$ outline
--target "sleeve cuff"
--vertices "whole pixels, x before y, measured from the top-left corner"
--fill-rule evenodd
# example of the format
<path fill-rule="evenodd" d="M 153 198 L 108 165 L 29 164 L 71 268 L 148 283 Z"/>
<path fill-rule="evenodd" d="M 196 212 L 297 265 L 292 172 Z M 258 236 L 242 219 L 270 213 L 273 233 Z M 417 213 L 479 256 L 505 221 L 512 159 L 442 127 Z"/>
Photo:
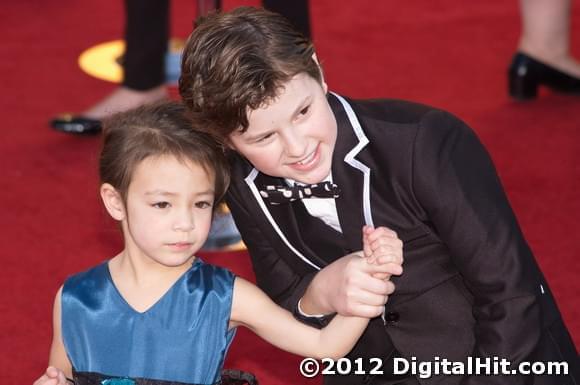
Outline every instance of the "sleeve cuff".
<path fill-rule="evenodd" d="M 320 318 L 326 316 L 325 314 L 309 314 L 304 311 L 303 310 L 301 306 L 301 300 L 303 299 L 300 299 L 297 304 L 297 310 L 300 314 L 301 315 L 305 317 L 311 317 Z"/>
<path fill-rule="evenodd" d="M 313 315 L 305 313 L 301 308 L 300 304 L 301 302 L 301 298 L 297 303 L 294 310 L 293 314 L 296 319 L 302 322 L 320 329 L 326 326 L 334 317 L 335 313 L 331 314 L 321 314 Z"/>

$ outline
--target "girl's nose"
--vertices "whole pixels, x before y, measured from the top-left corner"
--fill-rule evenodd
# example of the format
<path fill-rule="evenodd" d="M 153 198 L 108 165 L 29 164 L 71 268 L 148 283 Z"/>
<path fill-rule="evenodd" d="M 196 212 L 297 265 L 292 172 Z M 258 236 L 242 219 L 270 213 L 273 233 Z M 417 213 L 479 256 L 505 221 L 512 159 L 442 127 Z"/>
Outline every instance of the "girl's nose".
<path fill-rule="evenodd" d="M 188 210 L 180 214 L 176 219 L 174 223 L 173 229 L 177 231 L 190 231 L 194 229 L 195 227 L 194 218 L 193 213 Z"/>

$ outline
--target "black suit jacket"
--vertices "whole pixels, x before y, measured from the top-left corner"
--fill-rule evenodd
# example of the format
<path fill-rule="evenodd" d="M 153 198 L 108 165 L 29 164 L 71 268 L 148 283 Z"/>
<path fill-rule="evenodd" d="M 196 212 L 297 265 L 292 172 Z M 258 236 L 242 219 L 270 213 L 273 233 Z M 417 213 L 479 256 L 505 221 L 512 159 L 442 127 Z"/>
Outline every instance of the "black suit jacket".
<path fill-rule="evenodd" d="M 338 135 L 332 163 L 332 177 L 342 190 L 336 204 L 343 235 L 336 233 L 334 242 L 323 242 L 334 235 L 313 237 L 313 230 L 304 231 L 301 203 L 275 206 L 265 204 L 257 191 L 260 186 L 284 181 L 260 173 L 246 161 L 234 155 L 232 159 L 233 182 L 228 194 L 228 204 L 250 253 L 259 286 L 281 305 L 292 310 L 318 269 L 352 251 L 362 249 L 361 229 L 364 224 L 388 227 L 396 231 L 404 243 L 404 274 L 393 279 L 397 289 L 386 304 L 387 324 L 378 318 L 372 321 L 349 357 L 391 357 L 395 349 L 406 358 L 416 357 L 418 361 L 433 361 L 435 357 L 464 362 L 467 356 L 505 358 L 514 363 L 525 361 L 568 361 L 573 377 L 436 377 L 412 380 L 422 383 L 580 384 L 577 353 L 546 283 L 521 232 L 489 156 L 472 130 L 451 114 L 425 106 L 396 100 L 353 101 L 330 95 L 329 100 L 337 121 Z M 325 379 L 327 384 L 390 383 L 386 374 L 382 377 L 357 376 Z M 311 229 L 331 228 L 314 224 Z"/>

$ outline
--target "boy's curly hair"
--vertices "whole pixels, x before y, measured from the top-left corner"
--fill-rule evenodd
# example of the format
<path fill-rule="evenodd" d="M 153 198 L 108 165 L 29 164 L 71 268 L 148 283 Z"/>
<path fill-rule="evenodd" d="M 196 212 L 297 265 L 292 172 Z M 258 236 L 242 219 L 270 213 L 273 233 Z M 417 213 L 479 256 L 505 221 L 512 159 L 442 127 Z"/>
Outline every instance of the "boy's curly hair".
<path fill-rule="evenodd" d="M 210 133 L 223 141 L 235 130 L 245 131 L 248 127 L 248 111 L 266 105 L 277 96 L 279 89 L 294 76 L 300 73 L 305 73 L 322 83 L 322 75 L 318 63 L 313 59 L 314 49 L 312 43 L 299 32 L 281 15 L 259 8 L 241 7 L 229 12 L 212 14 L 198 20 L 196 27 L 188 39 L 184 49 L 179 87 L 179 91 L 184 103 L 188 107 L 192 121 L 196 129 Z"/>

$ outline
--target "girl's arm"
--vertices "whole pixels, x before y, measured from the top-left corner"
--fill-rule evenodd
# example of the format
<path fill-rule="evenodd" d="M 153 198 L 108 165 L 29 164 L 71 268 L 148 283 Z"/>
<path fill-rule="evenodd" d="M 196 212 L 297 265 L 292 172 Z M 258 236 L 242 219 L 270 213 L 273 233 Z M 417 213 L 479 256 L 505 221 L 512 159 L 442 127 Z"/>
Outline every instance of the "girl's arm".
<path fill-rule="evenodd" d="M 63 371 L 67 377 L 72 378 L 72 366 L 69 360 L 63 343 L 61 331 L 61 303 L 62 285 L 55 298 L 53 310 L 53 338 L 50 351 L 49 360 L 49 365 L 57 368 Z"/>
<path fill-rule="evenodd" d="M 55 299 L 53 309 L 53 338 L 50 351 L 49 360 L 49 367 L 46 372 L 33 385 L 52 384 L 57 385 L 66 384 L 62 382 L 65 377 L 72 378 L 72 366 L 67 356 L 62 339 L 61 330 L 61 300 L 62 286 L 58 292 Z"/>
<path fill-rule="evenodd" d="M 54 367 L 50 366 L 46 370 L 45 374 L 35 381 L 33 385 L 68 385 L 67 380 L 63 371 Z"/>
<path fill-rule="evenodd" d="M 230 327 L 241 325 L 245 326 L 270 343 L 286 351 L 300 355 L 319 359 L 324 358 L 340 358 L 347 354 L 353 347 L 367 326 L 369 318 L 345 317 L 338 315 L 324 328 L 320 330 L 306 325 L 296 320 L 291 313 L 275 304 L 269 297 L 253 284 L 237 276 L 235 280 Z"/>

